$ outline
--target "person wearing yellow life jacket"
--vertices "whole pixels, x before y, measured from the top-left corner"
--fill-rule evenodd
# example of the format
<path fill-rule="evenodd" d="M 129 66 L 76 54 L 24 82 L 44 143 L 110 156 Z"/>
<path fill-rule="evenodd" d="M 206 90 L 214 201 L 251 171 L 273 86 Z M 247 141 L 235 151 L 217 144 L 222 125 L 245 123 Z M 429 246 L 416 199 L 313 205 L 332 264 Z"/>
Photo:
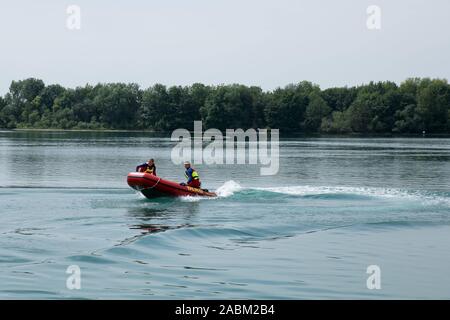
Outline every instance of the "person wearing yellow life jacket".
<path fill-rule="evenodd" d="M 186 184 L 182 183 L 182 185 L 187 185 L 196 188 L 200 188 L 201 184 L 198 173 L 197 172 L 194 168 L 192 168 L 190 163 L 189 161 L 185 161 L 184 164 L 185 170 L 186 168 L 185 174 L 186 180 L 187 178 L 187 182 Z"/>
<path fill-rule="evenodd" d="M 136 171 L 138 172 L 142 172 L 154 175 L 156 176 L 156 167 L 154 163 L 154 159 L 149 159 L 147 162 L 140 165 L 136 167 Z"/>

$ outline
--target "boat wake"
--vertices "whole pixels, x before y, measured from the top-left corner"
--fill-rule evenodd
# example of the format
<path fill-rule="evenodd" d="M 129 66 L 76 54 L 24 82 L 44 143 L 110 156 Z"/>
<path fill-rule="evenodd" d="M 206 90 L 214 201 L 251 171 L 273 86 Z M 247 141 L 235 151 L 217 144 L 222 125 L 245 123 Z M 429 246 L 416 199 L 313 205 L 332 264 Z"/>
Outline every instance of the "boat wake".
<path fill-rule="evenodd" d="M 232 180 L 226 182 L 216 190 L 216 195 L 217 193 L 218 197 L 227 197 L 231 196 L 237 192 L 238 192 L 244 189 L 240 184 Z"/>
<path fill-rule="evenodd" d="M 268 187 L 245 187 L 232 180 L 228 180 L 216 190 L 218 197 L 208 199 L 208 200 L 233 197 L 243 197 L 247 199 L 250 197 L 263 197 L 280 195 L 307 198 L 313 198 L 333 200 L 362 200 L 366 199 L 383 200 L 398 200 L 419 202 L 425 205 L 439 205 L 450 206 L 450 194 L 446 194 L 427 191 L 411 190 L 405 190 L 393 188 L 360 187 L 338 186 L 308 186 L 310 185 L 296 186 Z M 192 202 L 202 200 L 206 198 L 192 197 L 184 197 L 182 200 Z"/>
<path fill-rule="evenodd" d="M 289 195 L 307 197 L 318 197 L 338 199 L 340 198 L 345 199 L 349 197 L 354 196 L 361 198 L 384 199 L 396 199 L 408 201 L 419 201 L 424 204 L 437 205 L 445 205 L 450 206 L 450 196 L 425 191 L 411 190 L 405 190 L 393 188 L 360 187 L 332 186 L 306 186 L 292 186 L 280 187 L 256 188 L 256 190 L 267 191 Z"/>

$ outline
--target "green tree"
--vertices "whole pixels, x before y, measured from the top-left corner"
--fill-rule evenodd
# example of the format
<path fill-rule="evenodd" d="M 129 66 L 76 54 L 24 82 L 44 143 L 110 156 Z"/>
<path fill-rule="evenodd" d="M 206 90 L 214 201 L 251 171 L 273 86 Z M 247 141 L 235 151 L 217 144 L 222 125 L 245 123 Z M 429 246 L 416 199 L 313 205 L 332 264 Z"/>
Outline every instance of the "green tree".
<path fill-rule="evenodd" d="M 378 96 L 376 93 L 367 93 L 363 92 L 358 94 L 358 96 L 352 104 L 344 113 L 347 120 L 352 131 L 359 133 L 367 133 L 372 130 L 373 110 L 377 104 Z"/>
<path fill-rule="evenodd" d="M 330 108 L 334 111 L 344 111 L 352 104 L 356 97 L 358 92 L 357 88 L 351 87 L 353 88 L 342 87 L 344 88 L 329 88 L 321 92 L 321 96 L 327 103 Z"/>
<path fill-rule="evenodd" d="M 315 86 L 309 82 L 302 82 L 296 85 L 289 85 L 282 89 L 280 88 L 275 90 L 270 96 L 265 109 L 265 113 L 267 125 L 271 128 L 277 128 L 283 131 L 301 131 L 306 109 L 309 103 L 309 95 L 314 91 L 320 89 L 316 86 Z"/>
<path fill-rule="evenodd" d="M 135 129 L 135 123 L 136 113 L 140 104 L 140 95 L 139 86 L 136 84 L 129 84 L 127 85 L 118 83 L 116 84 L 108 84 L 99 88 L 93 101 L 93 104 L 100 109 L 100 122 L 110 129 Z"/>
<path fill-rule="evenodd" d="M 62 95 L 65 91 L 65 90 L 62 86 L 58 85 L 51 85 L 44 87 L 40 93 L 41 101 L 41 107 L 40 112 L 41 116 L 44 112 L 48 111 L 51 111 L 56 98 Z"/>
<path fill-rule="evenodd" d="M 332 111 L 326 102 L 320 95 L 319 93 L 314 91 L 310 94 L 309 99 L 309 103 L 306 109 L 305 116 L 304 127 L 306 131 L 312 132 L 316 132 L 320 129 L 321 123 L 323 118 L 328 116 Z"/>
<path fill-rule="evenodd" d="M 249 88 L 252 99 L 252 107 L 253 105 L 252 114 L 252 128 L 266 128 L 266 123 L 264 113 L 264 109 L 267 103 L 268 99 L 268 94 L 264 93 L 262 89 L 255 86 Z"/>
<path fill-rule="evenodd" d="M 418 133 L 422 124 L 422 120 L 420 116 L 416 111 L 416 106 L 413 104 L 411 104 L 402 109 L 397 111 L 395 115 L 395 124 L 393 132 L 402 133 Z"/>
<path fill-rule="evenodd" d="M 6 105 L 6 101 L 2 98 L 4 97 L 0 97 L 0 128 L 6 128 L 7 126 L 7 120 L 5 115 L 3 111 L 3 110 Z"/>
<path fill-rule="evenodd" d="M 249 88 L 242 85 L 229 85 L 227 86 L 220 86 L 214 89 L 206 100 L 204 105 L 200 110 L 204 124 L 206 128 L 217 128 L 224 131 L 227 128 L 251 128 L 253 123 L 254 96 Z"/>
<path fill-rule="evenodd" d="M 448 125 L 448 112 L 450 108 L 450 88 L 446 80 L 435 79 L 430 82 L 428 86 L 419 89 L 417 101 L 417 112 L 422 120 L 421 129 L 431 133 L 442 133 L 447 131 Z"/>
<path fill-rule="evenodd" d="M 159 84 L 157 84 L 143 91 L 142 100 L 142 104 L 139 112 L 141 127 L 145 129 L 151 129 L 159 131 L 165 131 L 170 130 L 171 127 L 175 127 L 175 122 L 172 116 L 174 110 L 172 110 L 169 101 L 169 97 L 166 86 Z"/>
<path fill-rule="evenodd" d="M 6 97 L 7 104 L 7 108 L 6 112 L 8 120 L 7 127 L 12 128 L 17 125 L 26 126 L 28 122 L 28 117 L 30 113 L 34 111 L 33 108 L 36 108 L 36 105 L 32 105 L 33 100 L 38 96 L 45 86 L 42 80 L 31 78 L 20 81 L 12 81 L 9 92 Z"/>
<path fill-rule="evenodd" d="M 170 120 L 171 124 L 169 129 L 173 130 L 177 128 L 188 128 L 192 127 L 194 121 L 200 119 L 199 111 L 194 104 L 194 102 L 188 87 L 176 86 L 172 86 L 167 90 L 168 97 L 169 107 L 172 112 L 172 117 Z M 171 115 L 167 115 L 168 119 Z"/>
<path fill-rule="evenodd" d="M 352 132 L 351 126 L 348 119 L 346 117 L 345 113 L 340 111 L 334 111 L 331 116 L 332 117 L 325 117 L 322 121 L 320 131 L 326 133 L 348 133 Z"/>
<path fill-rule="evenodd" d="M 13 98 L 17 99 L 23 102 L 30 102 L 37 96 L 41 93 L 45 86 L 44 82 L 42 80 L 33 78 L 23 80 L 19 81 L 12 81 L 10 88 L 10 92 Z"/>
<path fill-rule="evenodd" d="M 55 128 L 64 129 L 69 129 L 73 128 L 76 124 L 76 122 L 74 119 L 72 110 L 68 108 L 64 108 L 59 110 L 54 114 L 54 121 L 53 125 Z"/>

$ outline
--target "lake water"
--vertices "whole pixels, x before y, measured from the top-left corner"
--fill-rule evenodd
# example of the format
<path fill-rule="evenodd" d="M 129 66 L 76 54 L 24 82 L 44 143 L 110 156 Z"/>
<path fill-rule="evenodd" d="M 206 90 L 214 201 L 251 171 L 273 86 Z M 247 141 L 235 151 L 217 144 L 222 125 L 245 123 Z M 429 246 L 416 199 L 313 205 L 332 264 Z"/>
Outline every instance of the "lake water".
<path fill-rule="evenodd" d="M 159 176 L 183 182 L 183 168 L 170 162 L 170 153 L 174 143 L 167 137 L 142 133 L 4 132 L 0 133 L 0 298 L 9 298 L 168 299 L 263 299 L 354 298 L 371 299 L 450 298 L 450 138 L 282 138 L 280 145 L 280 171 L 276 176 L 259 176 L 259 166 L 197 165 L 204 187 L 220 191 L 218 199 L 167 198 L 152 200 L 145 199 L 126 185 L 126 174 L 149 157 L 155 157 Z M 70 290 L 66 287 L 67 267 L 77 264 L 81 271 L 81 290 Z M 368 290 L 366 268 L 376 264 L 381 270 L 381 290 Z"/>

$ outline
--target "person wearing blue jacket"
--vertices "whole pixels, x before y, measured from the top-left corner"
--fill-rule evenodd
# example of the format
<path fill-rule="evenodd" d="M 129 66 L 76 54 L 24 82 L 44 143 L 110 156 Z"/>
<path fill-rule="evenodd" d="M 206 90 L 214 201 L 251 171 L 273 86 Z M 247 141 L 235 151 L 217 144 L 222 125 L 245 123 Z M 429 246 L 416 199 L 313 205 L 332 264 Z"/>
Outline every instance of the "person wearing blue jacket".
<path fill-rule="evenodd" d="M 185 161 L 184 164 L 185 170 L 186 168 L 185 174 L 186 180 L 187 178 L 187 183 L 183 183 L 180 185 L 187 185 L 196 188 L 200 188 L 201 184 L 198 173 L 197 172 L 194 168 L 192 168 L 190 163 L 189 161 Z"/>

